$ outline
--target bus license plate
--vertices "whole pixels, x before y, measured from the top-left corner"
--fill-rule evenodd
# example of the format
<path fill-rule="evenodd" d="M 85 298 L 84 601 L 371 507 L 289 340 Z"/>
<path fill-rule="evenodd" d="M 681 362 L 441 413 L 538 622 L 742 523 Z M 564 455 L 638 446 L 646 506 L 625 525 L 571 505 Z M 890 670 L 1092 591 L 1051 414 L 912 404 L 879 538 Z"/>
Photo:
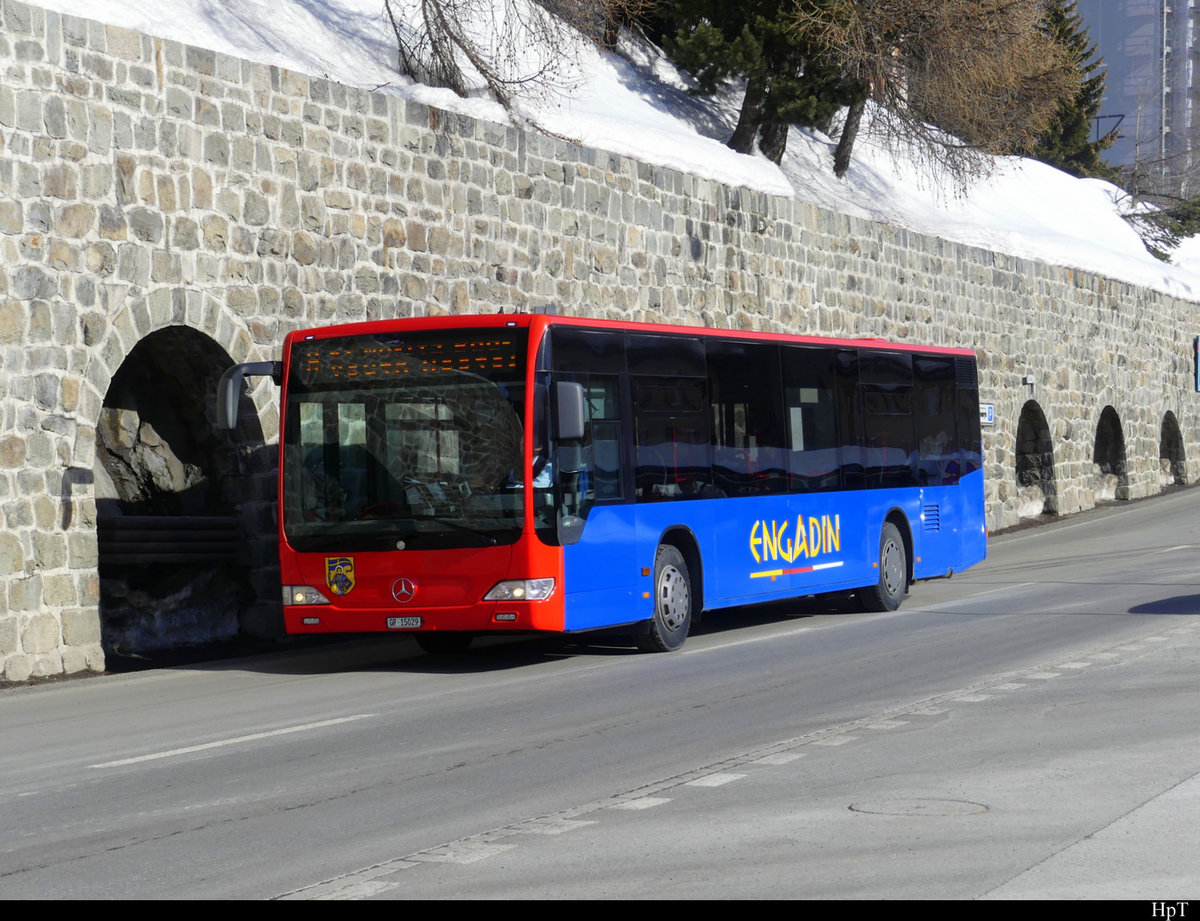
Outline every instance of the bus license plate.
<path fill-rule="evenodd" d="M 422 627 L 422 618 L 419 616 L 404 616 L 400 617 L 387 617 L 387 629 L 413 629 Z"/>

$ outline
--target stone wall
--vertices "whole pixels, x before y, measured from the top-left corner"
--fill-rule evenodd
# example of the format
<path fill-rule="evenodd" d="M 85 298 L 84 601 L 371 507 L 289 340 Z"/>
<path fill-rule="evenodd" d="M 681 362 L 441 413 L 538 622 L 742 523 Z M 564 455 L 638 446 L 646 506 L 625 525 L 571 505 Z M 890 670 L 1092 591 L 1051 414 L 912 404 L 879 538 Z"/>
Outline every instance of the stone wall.
<path fill-rule="evenodd" d="M 1057 513 L 1086 509 L 1106 494 L 1134 498 L 1161 490 L 1163 419 L 1177 423 L 1184 456 L 1170 462 L 1189 483 L 1197 474 L 1198 422 L 1191 376 L 1195 305 L 1098 276 L 1011 257 L 665 169 L 555 139 L 13 2 L 0 0 L 0 515 L 0 665 L 7 680 L 101 667 L 97 521 L 105 477 L 97 470 L 96 433 L 112 380 L 137 344 L 155 334 L 197 342 L 197 384 L 208 387 L 216 364 L 273 358 L 288 330 L 311 325 L 425 314 L 525 309 L 550 303 L 570 314 L 856 337 L 872 336 L 974 348 L 980 356 L 983 400 L 996 405 L 996 422 L 984 435 L 989 524 L 1000 528 L 1039 508 L 1039 485 L 1017 483 L 1017 422 L 1031 399 L 1047 424 Z M 260 440 L 238 462 L 246 482 L 227 487 L 246 520 L 265 528 L 273 512 L 260 472 L 279 423 L 272 386 L 264 381 L 255 390 Z M 1097 466 L 1097 430 L 1106 406 L 1117 416 L 1124 454 L 1113 470 Z"/>

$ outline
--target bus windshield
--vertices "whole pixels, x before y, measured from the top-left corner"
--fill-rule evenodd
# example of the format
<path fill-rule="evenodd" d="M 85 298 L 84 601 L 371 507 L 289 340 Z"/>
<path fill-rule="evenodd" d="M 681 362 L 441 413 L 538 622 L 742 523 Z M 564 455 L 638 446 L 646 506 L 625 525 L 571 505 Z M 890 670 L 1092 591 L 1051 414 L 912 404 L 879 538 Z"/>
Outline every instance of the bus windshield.
<path fill-rule="evenodd" d="M 312 339 L 295 344 L 290 360 L 282 460 L 284 535 L 300 551 L 354 551 L 474 547 L 513 543 L 519 538 L 523 521 L 522 448 L 526 332 L 519 330 L 448 330 Z"/>

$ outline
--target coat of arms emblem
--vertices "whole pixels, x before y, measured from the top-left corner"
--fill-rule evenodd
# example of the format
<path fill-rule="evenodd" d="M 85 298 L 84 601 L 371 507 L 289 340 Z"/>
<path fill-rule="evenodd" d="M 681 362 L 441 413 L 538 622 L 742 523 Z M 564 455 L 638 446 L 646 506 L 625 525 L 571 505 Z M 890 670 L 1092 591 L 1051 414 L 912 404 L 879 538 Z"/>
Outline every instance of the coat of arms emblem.
<path fill-rule="evenodd" d="M 348 594 L 355 586 L 354 562 L 353 557 L 330 557 L 325 559 L 326 565 L 326 583 L 332 594 L 341 596 Z"/>

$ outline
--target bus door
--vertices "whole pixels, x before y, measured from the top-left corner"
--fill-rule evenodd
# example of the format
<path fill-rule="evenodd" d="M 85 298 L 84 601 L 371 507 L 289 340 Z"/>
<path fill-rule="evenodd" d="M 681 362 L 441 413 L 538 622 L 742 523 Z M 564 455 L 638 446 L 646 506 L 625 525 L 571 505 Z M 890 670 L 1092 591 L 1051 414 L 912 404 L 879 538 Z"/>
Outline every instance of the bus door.
<path fill-rule="evenodd" d="M 548 464 L 553 468 L 551 477 L 543 471 L 534 470 L 535 504 L 552 503 L 556 516 L 556 540 L 563 546 L 565 593 L 565 629 L 574 630 L 631 622 L 648 616 L 633 604 L 639 585 L 635 543 L 633 507 L 629 505 L 628 447 L 623 436 L 620 376 L 600 374 L 555 375 L 555 380 L 580 386 L 583 399 L 582 438 L 563 439 L 553 431 Z"/>
<path fill-rule="evenodd" d="M 920 521 L 913 524 L 919 532 L 914 572 L 916 577 L 941 575 L 963 567 L 959 551 L 965 510 L 961 506 L 963 490 L 959 487 L 965 472 L 959 431 L 958 392 L 955 375 L 955 358 L 946 356 L 918 356 L 913 361 L 913 374 L 918 464 L 918 479 L 921 490 Z"/>

